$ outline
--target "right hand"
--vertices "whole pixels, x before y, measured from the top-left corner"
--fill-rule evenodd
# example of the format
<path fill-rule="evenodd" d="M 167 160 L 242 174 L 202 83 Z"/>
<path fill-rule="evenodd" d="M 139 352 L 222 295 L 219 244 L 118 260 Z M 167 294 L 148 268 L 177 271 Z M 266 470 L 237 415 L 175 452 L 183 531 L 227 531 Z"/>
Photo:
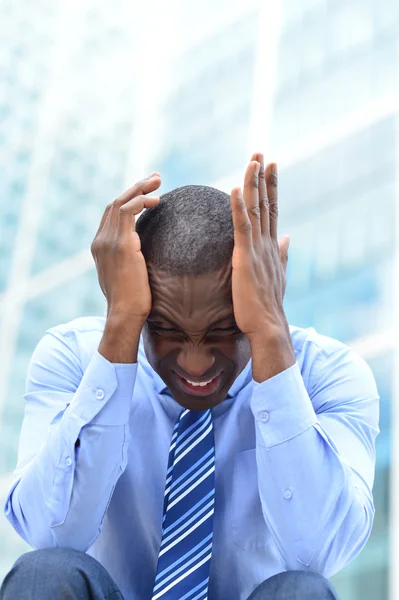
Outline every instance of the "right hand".
<path fill-rule="evenodd" d="M 125 192 L 106 208 L 96 235 L 91 246 L 91 250 L 96 265 L 100 286 L 107 300 L 107 317 L 115 316 L 144 323 L 151 309 L 152 302 L 147 269 L 144 257 L 141 251 L 140 239 L 135 229 L 135 217 L 145 208 L 155 207 L 159 201 L 159 197 L 145 195 L 158 189 L 161 183 L 159 173 L 154 173 Z"/>

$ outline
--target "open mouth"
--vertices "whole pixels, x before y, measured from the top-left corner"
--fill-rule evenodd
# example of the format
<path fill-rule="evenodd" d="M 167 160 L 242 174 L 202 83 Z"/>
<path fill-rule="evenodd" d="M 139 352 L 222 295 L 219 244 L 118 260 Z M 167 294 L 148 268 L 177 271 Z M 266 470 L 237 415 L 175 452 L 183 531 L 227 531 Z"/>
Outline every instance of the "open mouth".
<path fill-rule="evenodd" d="M 212 379 L 208 381 L 199 383 L 192 381 L 186 379 L 175 373 L 178 385 L 180 389 L 184 392 L 192 395 L 201 396 L 207 396 L 218 391 L 220 387 L 222 380 L 222 372 L 216 376 Z"/>

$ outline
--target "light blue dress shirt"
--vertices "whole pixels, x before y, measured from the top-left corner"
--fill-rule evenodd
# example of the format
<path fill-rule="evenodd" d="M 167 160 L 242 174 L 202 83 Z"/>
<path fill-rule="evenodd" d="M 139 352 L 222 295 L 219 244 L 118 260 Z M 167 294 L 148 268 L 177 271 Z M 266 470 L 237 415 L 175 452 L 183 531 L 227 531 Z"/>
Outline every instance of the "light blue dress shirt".
<path fill-rule="evenodd" d="M 379 398 L 374 379 L 367 364 L 347 347 L 310 329 L 290 328 L 297 361 L 294 366 L 263 383 L 253 381 L 250 362 L 233 385 L 226 400 L 213 409 L 216 456 L 216 494 L 213 549 L 209 594 L 212 599 L 245 600 L 262 581 L 277 573 L 289 569 L 313 570 L 328 577 L 348 563 L 364 546 L 371 531 L 374 512 L 372 493 L 375 461 L 375 439 L 378 433 Z M 172 430 L 181 409 L 156 373 L 149 366 L 141 343 L 138 364 L 111 364 L 97 352 L 105 321 L 96 317 L 79 319 L 48 331 L 34 352 L 27 377 L 25 416 L 20 440 L 18 465 L 5 508 L 7 518 L 22 537 L 35 548 L 65 546 L 88 552 L 104 565 L 128 600 L 147 600 L 151 598 L 160 543 L 165 479 Z"/>

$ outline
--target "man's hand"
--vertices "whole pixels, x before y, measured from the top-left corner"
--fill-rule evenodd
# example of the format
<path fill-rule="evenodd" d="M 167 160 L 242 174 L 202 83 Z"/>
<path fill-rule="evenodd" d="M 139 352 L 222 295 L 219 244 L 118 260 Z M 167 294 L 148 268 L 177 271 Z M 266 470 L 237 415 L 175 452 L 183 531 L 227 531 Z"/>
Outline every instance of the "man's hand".
<path fill-rule="evenodd" d="M 135 217 L 145 208 L 156 207 L 160 198 L 145 195 L 159 188 L 161 181 L 158 173 L 154 173 L 125 192 L 106 208 L 96 235 L 92 244 L 91 249 L 96 265 L 100 286 L 107 300 L 107 320 L 103 337 L 99 349 L 100 353 L 112 362 L 135 362 L 137 358 L 137 348 L 142 327 L 151 309 L 152 302 L 147 269 L 139 237 L 135 230 Z"/>
<path fill-rule="evenodd" d="M 244 188 L 233 188 L 231 196 L 231 202 L 234 230 L 234 248 L 232 260 L 232 291 L 234 312 L 237 326 L 248 338 L 252 349 L 253 376 L 256 381 L 264 381 L 290 367 L 295 361 L 288 325 L 283 308 L 283 300 L 285 289 L 285 274 L 288 255 L 289 237 L 283 237 L 279 245 L 277 237 L 277 219 L 278 215 L 277 192 L 277 170 L 275 164 L 269 164 L 265 171 L 263 155 L 255 153 L 245 175 Z"/>

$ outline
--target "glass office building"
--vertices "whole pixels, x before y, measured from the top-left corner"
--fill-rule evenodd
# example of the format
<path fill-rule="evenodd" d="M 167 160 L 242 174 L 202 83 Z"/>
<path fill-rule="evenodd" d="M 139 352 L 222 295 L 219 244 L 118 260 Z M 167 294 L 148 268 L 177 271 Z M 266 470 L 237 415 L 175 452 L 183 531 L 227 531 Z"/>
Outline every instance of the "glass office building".
<path fill-rule="evenodd" d="M 163 191 L 187 183 L 213 184 L 227 190 L 241 183 L 243 170 L 253 151 L 260 149 L 279 162 L 281 231 L 292 234 L 286 309 L 291 324 L 309 326 L 351 344 L 369 361 L 381 393 L 381 427 L 375 488 L 376 518 L 370 541 L 359 557 L 333 579 L 343 600 L 394 599 L 399 593 L 391 560 L 397 533 L 390 506 L 397 477 L 390 461 L 395 422 L 394 415 L 397 310 L 394 277 L 396 269 L 395 227 L 398 192 L 398 32 L 399 6 L 395 0 L 281 0 L 277 2 L 209 0 L 194 5 L 178 0 L 165 4 L 154 0 L 142 6 L 123 0 L 89 0 L 54 3 L 48 0 L 0 2 L 0 499 L 4 498 L 16 460 L 18 437 L 22 418 L 25 375 L 31 353 L 47 328 L 83 315 L 103 314 L 105 308 L 88 248 L 106 204 L 137 179 L 156 169 L 163 175 Z M 25 546 L 0 516 L 0 580 Z"/>
<path fill-rule="evenodd" d="M 398 157 L 397 121 L 398 117 L 398 29 L 399 7 L 398 2 L 304 0 L 300 2 L 282 0 L 281 19 L 271 132 L 272 146 L 282 158 L 284 166 L 281 172 L 281 221 L 292 236 L 292 243 L 286 309 L 291 322 L 314 327 L 321 332 L 351 343 L 364 355 L 375 373 L 381 396 L 380 434 L 377 445 L 377 468 L 374 492 L 376 509 L 374 529 L 369 543 L 357 559 L 333 579 L 344 599 L 386 598 L 396 596 L 393 568 L 390 587 L 390 535 L 395 536 L 394 515 L 390 513 L 390 482 L 395 476 L 390 467 L 392 425 L 391 410 L 395 387 L 395 341 L 391 336 L 396 318 L 394 281 L 395 257 L 395 213 L 398 197 L 397 177 Z"/>

